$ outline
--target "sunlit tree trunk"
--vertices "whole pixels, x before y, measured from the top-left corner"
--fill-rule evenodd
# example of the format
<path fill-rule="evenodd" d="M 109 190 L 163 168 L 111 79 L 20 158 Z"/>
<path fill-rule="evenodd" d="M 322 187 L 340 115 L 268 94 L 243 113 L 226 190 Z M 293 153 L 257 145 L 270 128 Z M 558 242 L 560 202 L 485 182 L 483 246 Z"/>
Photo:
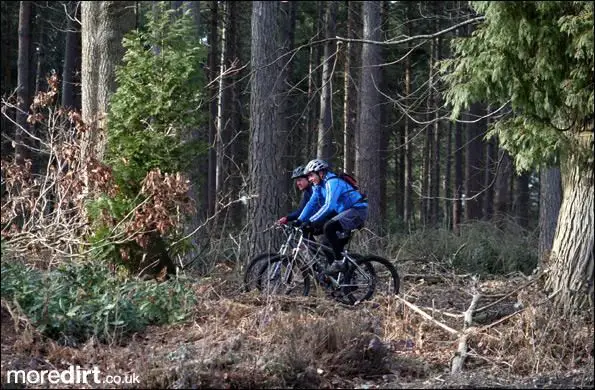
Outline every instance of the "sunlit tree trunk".
<path fill-rule="evenodd" d="M 105 129 L 109 98 L 116 89 L 115 67 L 120 64 L 124 54 L 122 43 L 123 36 L 135 26 L 134 1 L 97 1 L 97 2 L 81 2 L 82 33 L 82 113 L 84 121 L 90 126 L 90 130 L 84 133 L 81 148 L 83 161 L 90 155 L 94 155 L 101 160 L 106 147 Z"/>
<path fill-rule="evenodd" d="M 579 166 L 575 158 L 572 157 L 562 163 L 561 169 L 562 191 L 562 201 L 550 258 L 547 262 L 550 268 L 545 287 L 550 293 L 555 294 L 554 301 L 567 313 L 573 311 L 590 312 L 592 316 L 594 300 L 594 206 L 593 167 L 585 168 Z M 589 148 L 593 154 L 593 123 L 592 118 L 588 130 L 579 135 L 579 141 Z"/>

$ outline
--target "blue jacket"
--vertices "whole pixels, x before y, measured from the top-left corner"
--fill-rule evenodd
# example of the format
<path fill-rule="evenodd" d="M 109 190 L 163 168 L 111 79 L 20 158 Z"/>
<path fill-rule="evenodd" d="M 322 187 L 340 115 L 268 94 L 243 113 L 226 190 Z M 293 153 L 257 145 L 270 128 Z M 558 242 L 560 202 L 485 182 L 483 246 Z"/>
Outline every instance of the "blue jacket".
<path fill-rule="evenodd" d="M 355 190 L 349 183 L 337 177 L 335 173 L 329 171 L 319 185 L 315 185 L 312 196 L 297 219 L 304 222 L 318 223 L 325 221 L 329 214 L 334 213 L 335 215 L 351 208 L 368 208 L 367 202 L 359 191 Z"/>
<path fill-rule="evenodd" d="M 311 197 L 313 192 L 312 186 L 308 186 L 303 192 L 303 195 L 299 205 L 297 209 L 286 216 L 288 221 L 292 221 L 298 219 L 299 216 Z"/>

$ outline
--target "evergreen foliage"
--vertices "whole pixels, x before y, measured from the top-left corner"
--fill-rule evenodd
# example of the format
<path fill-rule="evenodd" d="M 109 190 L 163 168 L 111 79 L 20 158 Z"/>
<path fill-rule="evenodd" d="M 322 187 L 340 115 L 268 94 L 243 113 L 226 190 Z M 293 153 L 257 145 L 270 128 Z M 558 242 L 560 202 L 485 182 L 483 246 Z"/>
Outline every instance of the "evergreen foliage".
<path fill-rule="evenodd" d="M 449 89 L 446 98 L 453 107 L 452 118 L 457 118 L 462 110 L 474 102 L 482 101 L 499 106 L 509 103 L 514 115 L 496 122 L 489 135 L 498 135 L 501 145 L 515 156 L 517 169 L 525 170 L 543 163 L 558 163 L 561 156 L 582 153 L 571 135 L 574 130 L 581 130 L 586 119 L 592 118 L 594 101 L 593 82 L 594 59 L 593 52 L 593 4 L 589 2 L 471 2 L 474 9 L 486 17 L 469 38 L 462 38 L 455 41 L 453 58 L 442 62 L 442 70 Z"/>
<path fill-rule="evenodd" d="M 93 336 L 104 342 L 118 341 L 123 336 L 140 331 L 150 324 L 161 324 L 178 322 L 185 319 L 192 311 L 195 301 L 194 293 L 185 279 L 174 279 L 161 284 L 153 281 L 124 280 L 111 272 L 108 265 L 103 262 L 96 262 L 92 266 L 82 263 L 65 263 L 56 269 L 46 273 L 13 260 L 2 262 L 1 281 L 1 297 L 17 304 L 23 312 L 42 333 L 67 344 L 74 345 L 84 342 Z"/>
<path fill-rule="evenodd" d="M 94 255 L 98 258 L 111 258 L 118 263 L 123 263 L 135 271 L 143 254 L 156 255 L 154 245 L 158 245 L 160 251 L 165 250 L 161 237 L 175 233 L 175 224 L 180 222 L 179 218 L 180 204 L 188 204 L 184 180 L 178 173 L 183 172 L 206 152 L 208 146 L 192 139 L 192 133 L 206 121 L 201 105 L 204 97 L 205 77 L 202 65 L 207 52 L 197 37 L 193 20 L 189 11 L 181 15 L 168 8 L 169 2 L 160 2 L 158 14 L 148 13 L 145 28 L 133 31 L 124 38 L 123 45 L 126 50 L 122 66 L 115 71 L 118 88 L 110 100 L 108 118 L 105 163 L 110 166 L 118 191 L 111 194 L 102 194 L 89 204 L 88 211 L 93 224 Z M 152 230 L 158 230 L 160 237 L 147 234 Z M 126 226 L 123 222 L 127 217 L 134 220 Z M 134 235 L 133 231 L 146 233 Z"/>
<path fill-rule="evenodd" d="M 117 183 L 127 196 L 136 196 L 142 180 L 151 169 L 158 168 L 163 172 L 170 173 L 182 171 L 200 155 L 205 147 L 197 144 L 182 142 L 186 135 L 205 120 L 199 110 L 204 94 L 204 72 L 201 66 L 206 52 L 196 36 L 192 18 L 187 12 L 178 18 L 174 18 L 174 10 L 165 10 L 163 1 L 158 15 L 148 14 L 146 31 L 136 30 L 124 38 L 123 45 L 127 51 L 124 57 L 124 65 L 117 70 L 118 89 L 112 97 L 108 119 L 108 141 L 106 161 L 112 166 Z"/>

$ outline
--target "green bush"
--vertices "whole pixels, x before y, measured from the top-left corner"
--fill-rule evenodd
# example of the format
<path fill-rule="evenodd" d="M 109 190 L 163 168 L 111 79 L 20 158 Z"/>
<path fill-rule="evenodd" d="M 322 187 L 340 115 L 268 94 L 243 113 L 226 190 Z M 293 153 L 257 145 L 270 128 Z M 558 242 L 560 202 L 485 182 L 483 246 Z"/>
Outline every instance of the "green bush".
<path fill-rule="evenodd" d="M 149 12 L 146 25 L 126 35 L 122 43 L 126 50 L 122 65 L 116 69 L 117 89 L 110 99 L 110 105 L 107 121 L 107 144 L 104 162 L 109 166 L 109 172 L 117 189 L 116 194 L 101 194 L 87 204 L 92 230 L 91 241 L 94 258 L 108 259 L 112 263 L 124 265 L 134 273 L 138 272 L 143 256 L 154 253 L 150 244 L 177 241 L 181 229 L 177 214 L 187 215 L 177 206 L 190 203 L 181 198 L 180 183 L 186 182 L 176 174 L 184 171 L 209 148 L 204 141 L 199 141 L 191 135 L 207 120 L 200 108 L 205 99 L 205 72 L 201 65 L 206 61 L 207 49 L 199 40 L 192 15 L 185 13 L 175 17 L 167 2 L 160 2 L 157 16 Z M 159 199 L 148 190 L 155 182 L 163 186 L 163 191 L 158 191 Z M 148 231 L 158 231 L 159 235 L 147 235 Z M 182 248 L 167 248 L 171 252 Z"/>
<path fill-rule="evenodd" d="M 183 321 L 192 311 L 195 301 L 194 292 L 189 286 L 189 281 L 181 277 L 172 279 L 162 283 L 154 281 L 124 280 L 113 275 L 106 264 L 102 262 L 88 263 L 65 263 L 53 271 L 43 272 L 18 262 L 2 261 L 1 276 L 1 297 L 11 302 L 16 302 L 36 327 L 43 333 L 52 338 L 70 344 L 80 343 L 94 336 L 102 342 L 120 341 L 124 336 L 140 331 L 150 324 L 162 324 Z"/>
<path fill-rule="evenodd" d="M 423 229 L 393 240 L 389 257 L 395 257 L 398 252 L 400 259 L 407 259 L 416 258 L 440 262 L 459 272 L 486 275 L 507 274 L 518 271 L 528 274 L 534 270 L 538 263 L 537 242 L 535 234 L 525 230 L 512 222 L 504 223 L 499 226 L 491 222 L 477 222 L 461 225 L 459 235 L 447 229 Z"/>

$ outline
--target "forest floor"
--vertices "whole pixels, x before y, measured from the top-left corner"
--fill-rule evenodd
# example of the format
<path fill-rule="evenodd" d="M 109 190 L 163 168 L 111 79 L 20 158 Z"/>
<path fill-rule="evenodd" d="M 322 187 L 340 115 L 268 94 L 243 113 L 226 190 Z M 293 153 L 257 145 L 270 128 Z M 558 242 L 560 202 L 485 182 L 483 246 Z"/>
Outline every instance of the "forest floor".
<path fill-rule="evenodd" d="M 382 296 L 356 306 L 346 306 L 323 296 L 267 298 L 254 292 L 242 293 L 239 271 L 222 265 L 212 277 L 198 279 L 195 287 L 198 303 L 192 319 L 184 324 L 150 327 L 119 345 L 106 345 L 91 341 L 77 347 L 62 346 L 42 336 L 23 318 L 16 315 L 3 302 L 1 316 L 2 388 L 10 388 L 6 383 L 6 370 L 63 370 L 72 365 L 84 367 L 97 366 L 104 375 L 137 375 L 140 383 L 133 385 L 75 385 L 71 387 L 202 388 L 588 388 L 593 388 L 593 320 L 563 322 L 551 315 L 536 283 L 521 275 L 479 281 L 473 286 L 468 277 L 435 273 L 416 264 L 398 266 L 403 277 L 400 298 Z M 463 314 L 468 308 L 474 293 L 481 293 L 473 323 L 468 335 L 469 353 L 459 374 L 451 376 L 450 369 L 463 329 Z M 424 318 L 418 310 L 428 314 L 430 318 Z M 406 272 L 417 269 L 417 276 Z"/>

